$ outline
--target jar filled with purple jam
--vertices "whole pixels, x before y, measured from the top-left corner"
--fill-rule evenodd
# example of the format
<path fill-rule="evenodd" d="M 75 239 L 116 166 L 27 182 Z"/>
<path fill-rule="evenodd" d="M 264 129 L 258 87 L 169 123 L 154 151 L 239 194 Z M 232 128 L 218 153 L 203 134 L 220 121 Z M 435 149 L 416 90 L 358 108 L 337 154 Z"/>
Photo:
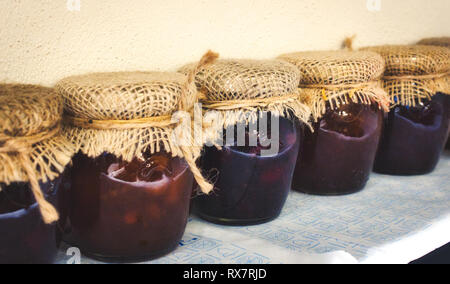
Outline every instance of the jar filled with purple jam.
<path fill-rule="evenodd" d="M 418 42 L 418 45 L 427 45 L 445 47 L 449 49 L 450 49 L 450 37 L 435 37 L 433 38 L 425 38 Z M 447 112 L 450 113 L 450 97 L 449 90 L 446 95 L 447 95 Z M 450 139 L 447 139 L 446 148 L 448 150 L 450 150 Z"/>
<path fill-rule="evenodd" d="M 383 86 L 391 98 L 391 105 L 390 112 L 384 117 L 384 129 L 374 169 L 377 173 L 396 175 L 423 175 L 433 171 L 438 163 L 442 152 L 445 146 L 449 131 L 449 103 L 448 96 L 444 94 L 450 90 L 450 82 L 448 78 L 450 71 L 450 49 L 444 47 L 427 45 L 395 45 L 391 46 L 379 46 L 365 48 L 379 53 L 385 59 L 386 67 L 383 77 Z"/>
<path fill-rule="evenodd" d="M 13 183 L 9 185 L 0 184 L 1 189 L 0 194 L 0 233 L 0 264 L 50 264 L 54 262 L 56 258 L 61 239 L 61 232 L 59 228 L 59 223 L 45 224 L 43 220 L 38 206 L 31 191 L 28 183 Z M 58 209 L 58 200 L 60 196 L 60 191 L 61 178 L 40 185 L 41 189 L 45 194 L 46 200 Z"/>
<path fill-rule="evenodd" d="M 291 187 L 292 177 L 301 139 L 301 135 L 293 123 L 295 117 L 303 124 L 308 124 L 311 112 L 308 106 L 299 100 L 298 87 L 300 79 L 300 73 L 294 65 L 278 59 L 268 60 L 222 59 L 198 70 L 192 64 L 182 67 L 179 71 L 187 74 L 193 70 L 197 70 L 195 78 L 197 87 L 204 95 L 202 99 L 205 120 L 210 120 L 205 124 L 210 124 L 212 132 L 227 131 L 224 141 L 211 141 L 219 146 L 206 148 L 201 159 L 202 170 L 214 183 L 214 191 L 208 195 L 200 195 L 193 199 L 193 211 L 202 218 L 211 222 L 226 225 L 252 225 L 267 222 L 277 218 L 282 210 Z"/>
<path fill-rule="evenodd" d="M 193 178 L 192 174 L 184 160 L 179 158 L 173 158 L 166 153 L 146 154 L 127 163 L 122 161 L 111 154 L 104 154 L 94 159 L 90 158 L 83 154 L 79 153 L 73 158 L 73 165 L 71 169 L 71 187 L 68 193 L 68 224 L 64 238 L 70 243 L 80 248 L 82 253 L 99 258 L 122 260 L 129 260 L 150 259 L 164 255 L 176 248 L 184 232 L 189 212 L 189 204 L 191 196 Z"/>
<path fill-rule="evenodd" d="M 220 150 L 214 147 L 206 148 L 201 165 L 203 170 L 208 173 L 214 172 L 216 176 L 214 193 L 207 195 L 200 195 L 193 199 L 194 212 L 202 218 L 211 222 L 226 225 L 253 225 L 268 222 L 279 216 L 291 188 L 291 182 L 299 147 L 301 140 L 301 133 L 289 119 L 279 118 L 279 139 L 271 139 L 277 137 L 270 132 L 273 128 L 269 128 L 267 136 L 260 131 L 253 132 L 257 138 L 257 144 L 253 146 L 249 142 L 249 128 L 246 129 L 245 145 L 236 146 L 236 139 L 234 146 L 225 146 Z M 269 137 L 279 150 L 266 156 L 263 151 L 275 146 L 264 142 L 265 137 Z"/>
<path fill-rule="evenodd" d="M 328 107 L 326 112 L 320 120 L 313 125 L 314 133 L 305 128 L 305 141 L 300 147 L 299 155 L 293 181 L 293 189 L 304 193 L 320 195 L 340 195 L 353 193 L 359 191 L 365 187 L 371 173 L 382 129 L 383 112 L 375 105 L 369 105 L 350 103 L 335 109 Z"/>
<path fill-rule="evenodd" d="M 384 120 L 384 130 L 374 169 L 377 172 L 385 174 L 400 175 L 417 175 L 426 174 L 434 170 L 438 162 L 448 136 L 449 124 L 448 111 L 445 107 L 446 96 L 442 94 L 434 95 L 431 100 L 417 102 L 416 106 L 405 106 L 399 105 L 394 107 L 386 116 Z"/>
<path fill-rule="evenodd" d="M 53 263 L 56 258 L 61 239 L 61 228 L 65 213 L 61 202 L 63 190 L 62 175 L 74 152 L 72 145 L 62 136 L 61 125 L 63 101 L 54 89 L 35 85 L 11 84 L 0 84 L 0 239 L 0 264 L 46 264 Z"/>
<path fill-rule="evenodd" d="M 446 108 L 448 116 L 449 122 L 449 126 L 450 124 L 450 94 L 444 94 L 446 98 Z M 448 136 L 446 146 L 445 148 L 448 150 L 450 150 L 450 125 L 449 127 Z"/>

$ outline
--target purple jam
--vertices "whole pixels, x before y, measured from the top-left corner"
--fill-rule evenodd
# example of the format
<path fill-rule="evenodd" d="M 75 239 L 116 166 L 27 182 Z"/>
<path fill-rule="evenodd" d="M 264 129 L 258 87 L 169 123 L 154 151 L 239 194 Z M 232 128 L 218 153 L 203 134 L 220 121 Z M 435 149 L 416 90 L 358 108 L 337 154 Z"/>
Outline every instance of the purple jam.
<path fill-rule="evenodd" d="M 279 123 L 280 135 L 278 143 L 279 151 L 272 155 L 261 155 L 263 150 L 268 150 L 263 137 L 271 137 L 271 131 L 268 127 L 268 133 L 263 135 L 257 131 L 252 134 L 257 136 L 257 146 L 249 146 L 250 131 L 246 130 L 246 140 L 245 146 L 225 146 L 220 150 L 208 146 L 202 159 L 202 169 L 209 174 L 214 173 L 216 179 L 214 192 L 209 195 L 199 195 L 193 200 L 194 212 L 202 218 L 212 222 L 227 225 L 252 225 L 267 222 L 278 217 L 283 207 L 291 187 L 291 183 L 300 141 L 300 136 L 293 123 L 286 119 L 280 118 Z"/>
<path fill-rule="evenodd" d="M 35 200 L 28 183 L 13 183 L 9 185 L 0 184 L 2 191 L 0 191 L 0 232 L 0 264 L 49 264 L 54 262 L 57 254 L 61 239 L 61 234 L 57 223 L 49 224 L 45 224 L 42 219 L 38 205 Z M 45 194 L 47 200 L 58 209 L 59 188 L 61 184 L 61 178 L 55 180 L 41 185 L 41 189 Z"/>
<path fill-rule="evenodd" d="M 94 159 L 90 158 L 83 154 L 79 153 L 73 159 L 73 166 L 71 170 L 71 188 L 68 195 L 69 212 L 65 238 L 68 242 L 79 247 L 82 253 L 101 259 L 124 261 L 130 261 L 156 258 L 170 252 L 176 248 L 184 233 L 187 221 L 193 181 L 193 176 L 184 160 L 161 153 L 152 155 L 144 154 L 142 159 L 135 159 L 129 163 L 124 162 L 109 153 Z"/>
<path fill-rule="evenodd" d="M 362 190 L 368 181 L 373 166 L 382 128 L 382 111 L 375 105 L 368 106 L 361 104 L 350 103 L 333 110 L 328 107 L 327 112 L 314 126 L 314 134 L 309 129 L 305 129 L 305 142 L 301 145 L 293 182 L 293 189 L 304 193 L 318 195 L 341 195 L 353 193 Z"/>
<path fill-rule="evenodd" d="M 447 98 L 442 94 L 438 94 L 433 97 L 431 101 L 423 102 L 414 107 L 397 106 L 386 116 L 384 121 L 385 127 L 375 165 L 375 171 L 383 174 L 402 175 L 417 175 L 426 174 L 434 170 L 438 162 L 448 136 L 449 126 L 449 113 L 445 106 Z"/>
<path fill-rule="evenodd" d="M 446 101 L 446 105 L 447 115 L 449 119 L 449 132 L 446 145 L 446 149 L 449 150 L 450 150 L 450 95 L 446 95 L 445 93 Z"/>

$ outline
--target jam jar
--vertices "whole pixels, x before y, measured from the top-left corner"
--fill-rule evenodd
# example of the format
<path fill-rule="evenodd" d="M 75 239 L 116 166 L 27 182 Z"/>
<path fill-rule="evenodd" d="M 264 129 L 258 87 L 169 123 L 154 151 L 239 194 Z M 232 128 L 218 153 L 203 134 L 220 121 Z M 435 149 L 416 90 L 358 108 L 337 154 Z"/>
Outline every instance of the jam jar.
<path fill-rule="evenodd" d="M 299 147 L 301 136 L 292 122 L 284 118 L 279 118 L 279 139 L 274 139 L 275 143 L 279 143 L 279 152 L 268 155 L 262 154 L 266 145 L 260 141 L 264 138 L 261 131 L 255 133 L 258 137 L 257 146 L 250 146 L 249 139 L 245 140 L 245 146 L 225 146 L 220 150 L 214 147 L 207 147 L 201 161 L 202 169 L 210 175 L 213 171 L 216 176 L 214 192 L 208 195 L 200 195 L 193 199 L 194 212 L 200 217 L 210 222 L 227 225 L 253 225 L 268 222 L 278 217 L 284 205 L 291 187 L 292 178 Z M 275 124 L 273 119 L 269 125 L 266 137 L 271 137 L 272 133 L 270 126 Z M 248 126 L 246 131 L 248 135 Z"/>
<path fill-rule="evenodd" d="M 448 150 L 450 150 L 450 95 L 445 94 L 443 95 L 446 95 L 446 102 L 447 106 L 446 106 L 448 118 L 449 118 L 449 134 L 447 139 L 446 148 Z"/>
<path fill-rule="evenodd" d="M 305 128 L 305 139 L 300 149 L 293 181 L 293 189 L 304 193 L 318 195 L 343 195 L 357 192 L 364 188 L 372 170 L 382 129 L 383 112 L 376 104 L 368 105 L 350 102 L 332 110 L 328 105 L 325 115 L 318 122 L 313 125 L 314 133 Z"/>
<path fill-rule="evenodd" d="M 105 259 L 113 261 L 135 261 L 155 258 L 170 252 L 177 247 L 186 227 L 192 190 L 193 176 L 188 166 L 184 160 L 162 152 L 154 154 L 144 153 L 141 158 L 136 158 L 130 162 L 123 162 L 112 154 L 106 153 L 94 159 L 79 152 L 74 158 L 70 176 L 71 185 L 68 195 L 68 223 L 65 229 L 64 237 L 67 242 L 79 247 L 82 253 L 100 259 Z"/>
<path fill-rule="evenodd" d="M 35 200 L 28 183 L 13 183 L 7 186 L 1 183 L 0 200 L 0 241 L 0 264 L 49 264 L 54 262 L 56 257 L 61 240 L 61 232 L 59 223 L 45 224 L 42 218 L 38 205 Z M 60 188 L 62 177 L 39 185 L 44 193 L 45 199 L 58 209 L 60 195 L 61 189 Z"/>
<path fill-rule="evenodd" d="M 447 96 L 443 94 L 437 94 L 430 100 L 417 103 L 415 107 L 402 106 L 400 105 L 393 108 L 386 116 L 384 120 L 384 132 L 381 140 L 380 147 L 377 157 L 374 170 L 379 173 L 397 175 L 417 175 L 426 174 L 434 170 L 438 162 L 446 141 L 448 135 L 449 125 L 448 111 L 445 107 Z"/>

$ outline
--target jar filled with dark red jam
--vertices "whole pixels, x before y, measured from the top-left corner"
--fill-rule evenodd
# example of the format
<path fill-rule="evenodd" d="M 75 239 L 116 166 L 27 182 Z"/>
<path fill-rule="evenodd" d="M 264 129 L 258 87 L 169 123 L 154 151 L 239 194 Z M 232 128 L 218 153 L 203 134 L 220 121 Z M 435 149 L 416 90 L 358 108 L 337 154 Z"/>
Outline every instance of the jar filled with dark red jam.
<path fill-rule="evenodd" d="M 370 176 L 373 166 L 382 128 L 383 111 L 375 104 L 371 105 L 348 103 L 332 110 L 328 105 L 326 112 L 321 119 L 313 125 L 314 132 L 305 128 L 305 141 L 300 147 L 299 155 L 293 181 L 293 189 L 304 193 L 320 195 L 340 195 L 354 193 L 364 188 Z"/>
<path fill-rule="evenodd" d="M 73 158 L 68 176 L 70 188 L 66 193 L 68 216 L 64 232 L 64 240 L 80 249 L 81 253 L 97 259 L 115 262 L 131 262 L 149 260 L 162 256 L 176 249 L 184 233 L 188 218 L 194 175 L 204 191 L 212 186 L 201 177 L 195 163 L 202 147 L 192 144 L 193 137 L 189 132 L 192 120 L 188 111 L 194 107 L 196 88 L 194 83 L 189 83 L 187 75 L 171 72 L 114 72 L 89 74 L 65 78 L 57 84 L 57 89 L 65 99 L 64 135 L 80 150 Z M 174 113 L 183 114 L 182 118 L 175 119 Z"/>
<path fill-rule="evenodd" d="M 314 122 L 312 129 L 305 129 L 305 139 L 300 148 L 292 186 L 294 190 L 304 193 L 315 195 L 342 195 L 355 193 L 361 190 L 366 186 L 371 174 L 382 130 L 383 111 L 389 107 L 389 100 L 379 81 L 384 71 L 384 60 L 378 53 L 362 51 L 344 51 L 321 51 L 299 52 L 281 55 L 280 58 L 296 65 L 302 74 L 302 78 L 299 86 L 302 100 L 308 103 L 311 109 Z"/>
<path fill-rule="evenodd" d="M 426 174 L 434 170 L 439 160 L 448 136 L 449 124 L 449 115 L 448 111 L 445 107 L 447 97 L 443 94 L 434 95 L 431 100 L 418 101 L 415 106 L 409 106 L 397 105 L 384 117 L 384 130 L 374 169 L 377 172 L 385 174 L 400 175 L 417 175 Z"/>
<path fill-rule="evenodd" d="M 213 174 L 215 178 L 215 185 L 214 192 L 208 195 L 200 195 L 193 199 L 194 212 L 202 218 L 211 222 L 226 225 L 253 225 L 268 222 L 278 217 L 281 212 L 291 188 L 291 182 L 299 147 L 301 143 L 301 133 L 289 119 L 281 118 L 275 120 L 279 125 L 279 139 L 273 139 L 273 143 L 277 143 L 278 151 L 265 156 L 264 151 L 273 146 L 263 141 L 264 137 L 273 138 L 270 126 L 266 135 L 259 131 L 253 132 L 257 137 L 257 145 L 249 144 L 249 130 L 247 126 L 245 145 L 236 146 L 236 139 L 233 146 L 223 146 L 220 150 L 214 147 L 207 147 L 201 161 L 201 167 L 206 173 Z"/>
<path fill-rule="evenodd" d="M 82 253 L 101 259 L 131 260 L 150 259 L 164 255 L 176 248 L 184 232 L 188 218 L 193 179 L 192 173 L 184 160 L 180 158 L 173 158 L 166 153 L 144 154 L 142 158 L 136 158 L 130 162 L 124 162 L 113 155 L 106 153 L 96 158 L 91 158 L 79 152 L 73 159 L 73 165 L 70 172 L 71 187 L 68 193 L 68 225 L 66 229 L 65 239 L 71 244 L 79 247 Z"/>
<path fill-rule="evenodd" d="M 61 240 L 61 231 L 59 227 L 60 223 L 45 224 L 42 218 L 38 205 L 35 200 L 28 183 L 13 183 L 9 185 L 0 184 L 2 189 L 0 192 L 0 228 L 2 232 L 0 235 L 0 264 L 48 264 L 53 263 L 56 257 Z M 45 194 L 46 200 L 57 208 L 59 203 L 61 178 L 40 185 L 41 189 Z"/>

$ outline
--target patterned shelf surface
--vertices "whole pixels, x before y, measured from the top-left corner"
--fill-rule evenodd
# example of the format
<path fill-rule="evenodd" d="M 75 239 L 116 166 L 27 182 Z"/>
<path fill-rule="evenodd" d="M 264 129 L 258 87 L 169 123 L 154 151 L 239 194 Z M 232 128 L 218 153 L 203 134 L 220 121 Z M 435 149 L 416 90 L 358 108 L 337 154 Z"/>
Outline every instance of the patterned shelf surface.
<path fill-rule="evenodd" d="M 187 263 L 191 264 L 206 263 L 224 263 L 228 264 L 243 263 L 261 264 L 282 263 L 408 263 L 450 242 L 450 152 L 446 151 L 434 173 L 425 176 L 411 177 L 397 177 L 374 174 L 364 190 L 356 194 L 338 197 L 318 197 L 292 192 L 280 217 L 271 223 L 247 227 L 226 227 L 207 223 L 194 216 L 190 218 L 185 234 L 178 249 L 166 256 L 147 263 Z M 74 258 L 66 254 L 68 246 L 60 250 L 59 263 L 71 262 Z M 81 256 L 81 263 L 98 263 L 100 262 Z"/>

